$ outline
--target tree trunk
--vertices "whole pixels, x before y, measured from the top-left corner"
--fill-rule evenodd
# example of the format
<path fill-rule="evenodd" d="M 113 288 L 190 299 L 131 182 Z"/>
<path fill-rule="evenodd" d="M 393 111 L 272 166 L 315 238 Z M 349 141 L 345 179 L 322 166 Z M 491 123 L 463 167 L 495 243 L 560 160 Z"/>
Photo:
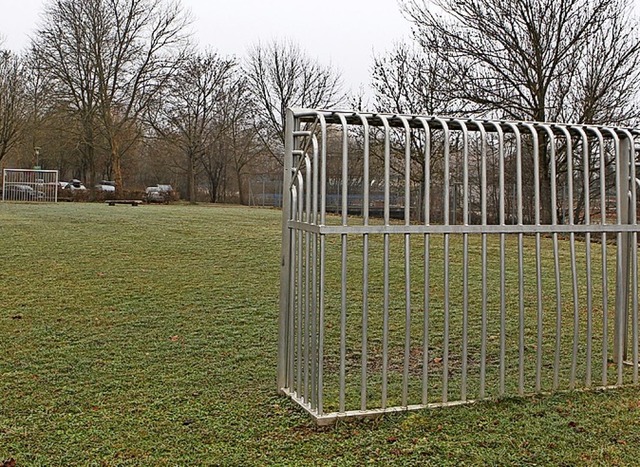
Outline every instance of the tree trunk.
<path fill-rule="evenodd" d="M 238 187 L 239 198 L 239 202 L 242 206 L 246 204 L 245 198 L 245 194 L 243 188 L 242 177 L 241 172 L 240 170 L 236 170 L 236 175 Z"/>
<path fill-rule="evenodd" d="M 111 147 L 111 157 L 114 176 L 115 186 L 115 192 L 116 198 L 123 198 L 123 179 L 121 163 L 121 157 L 117 143 L 113 140 Z"/>
<path fill-rule="evenodd" d="M 194 155 L 191 153 L 188 158 L 188 192 L 189 190 L 188 196 L 190 204 L 196 204 L 196 183 L 195 168 L 195 164 Z"/>

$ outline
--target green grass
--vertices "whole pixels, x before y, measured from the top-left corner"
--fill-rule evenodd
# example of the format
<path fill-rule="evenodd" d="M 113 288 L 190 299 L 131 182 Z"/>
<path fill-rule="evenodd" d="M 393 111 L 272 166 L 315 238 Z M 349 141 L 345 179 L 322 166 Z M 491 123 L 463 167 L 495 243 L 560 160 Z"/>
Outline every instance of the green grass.
<path fill-rule="evenodd" d="M 356 465 L 368 464 L 448 465 L 635 465 L 640 454 L 640 395 L 636 386 L 607 392 L 582 392 L 509 399 L 394 416 L 372 421 L 343 423 L 319 430 L 290 400 L 275 395 L 275 379 L 280 211 L 231 207 L 189 206 L 110 206 L 86 204 L 33 205 L 1 203 L 0 208 L 0 293 L 0 460 L 14 457 L 19 465 Z"/>

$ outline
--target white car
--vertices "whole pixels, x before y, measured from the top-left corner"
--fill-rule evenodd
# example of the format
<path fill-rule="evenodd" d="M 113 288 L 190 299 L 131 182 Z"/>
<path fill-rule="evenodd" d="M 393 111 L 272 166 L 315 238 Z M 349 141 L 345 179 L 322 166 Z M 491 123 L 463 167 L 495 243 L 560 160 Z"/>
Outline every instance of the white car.
<path fill-rule="evenodd" d="M 147 187 L 145 191 L 145 201 L 148 203 L 164 203 L 166 204 L 170 202 L 172 198 L 173 189 L 172 189 L 171 185 L 160 185 Z"/>
<path fill-rule="evenodd" d="M 96 184 L 95 186 L 96 190 L 100 191 L 107 192 L 115 193 L 115 186 L 106 184 Z"/>
<path fill-rule="evenodd" d="M 68 189 L 72 191 L 76 191 L 80 190 L 81 191 L 86 190 L 86 188 L 81 181 L 77 179 L 73 179 L 67 184 L 66 189 Z"/>

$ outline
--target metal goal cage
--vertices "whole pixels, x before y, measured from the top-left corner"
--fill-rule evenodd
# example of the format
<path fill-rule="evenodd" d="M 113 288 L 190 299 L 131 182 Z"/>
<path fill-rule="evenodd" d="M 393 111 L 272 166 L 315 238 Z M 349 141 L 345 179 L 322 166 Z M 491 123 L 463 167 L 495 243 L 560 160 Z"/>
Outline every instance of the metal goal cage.
<path fill-rule="evenodd" d="M 57 196 L 59 184 L 59 175 L 57 170 L 41 170 L 19 169 L 3 169 L 2 201 L 21 201 L 44 202 L 57 202 Z"/>
<path fill-rule="evenodd" d="M 640 131 L 622 128 L 296 109 L 288 111 L 286 122 L 277 390 L 291 397 L 321 425 L 342 418 L 376 416 L 382 413 L 466 403 L 488 398 L 584 388 L 618 386 L 638 382 L 638 259 L 637 188 L 635 147 Z"/>

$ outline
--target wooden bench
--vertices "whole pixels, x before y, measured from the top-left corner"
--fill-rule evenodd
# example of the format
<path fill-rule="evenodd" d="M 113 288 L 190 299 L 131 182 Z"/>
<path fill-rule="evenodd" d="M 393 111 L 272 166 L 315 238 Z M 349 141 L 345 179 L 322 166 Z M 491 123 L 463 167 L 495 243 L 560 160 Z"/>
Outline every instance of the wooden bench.
<path fill-rule="evenodd" d="M 104 202 L 110 206 L 114 206 L 118 204 L 125 204 L 133 206 L 137 206 L 143 203 L 143 201 L 141 200 L 117 200 L 113 199 L 115 200 L 107 200 Z"/>

